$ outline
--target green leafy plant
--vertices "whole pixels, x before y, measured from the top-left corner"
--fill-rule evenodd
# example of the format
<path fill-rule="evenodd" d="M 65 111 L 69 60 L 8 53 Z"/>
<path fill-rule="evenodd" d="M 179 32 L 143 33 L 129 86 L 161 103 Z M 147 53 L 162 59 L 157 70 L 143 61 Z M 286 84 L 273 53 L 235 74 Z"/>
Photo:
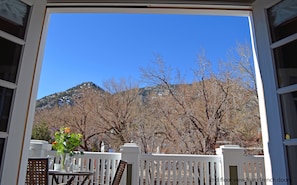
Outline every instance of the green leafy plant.
<path fill-rule="evenodd" d="M 71 133 L 71 131 L 69 127 L 63 127 L 54 133 L 54 141 L 52 144 L 53 149 L 57 151 L 58 154 L 62 154 L 69 153 L 71 157 L 72 156 L 77 153 L 74 150 L 78 148 L 82 143 L 82 135 L 77 133 Z M 82 154 L 83 152 L 81 151 L 78 153 Z"/>
<path fill-rule="evenodd" d="M 51 137 L 51 133 L 46 123 L 44 122 L 41 123 L 33 125 L 32 133 L 31 138 L 31 139 L 35 139 L 40 140 L 50 141 Z"/>

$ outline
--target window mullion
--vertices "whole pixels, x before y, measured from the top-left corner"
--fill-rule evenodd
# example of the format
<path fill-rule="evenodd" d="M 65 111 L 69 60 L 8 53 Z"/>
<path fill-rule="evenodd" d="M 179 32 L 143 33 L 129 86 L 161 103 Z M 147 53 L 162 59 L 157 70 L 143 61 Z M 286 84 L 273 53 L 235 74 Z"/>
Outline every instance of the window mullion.
<path fill-rule="evenodd" d="M 284 140 L 283 144 L 284 142 L 284 145 L 289 146 L 296 146 L 297 144 L 297 138 L 292 139 Z"/>
<path fill-rule="evenodd" d="M 16 89 L 17 85 L 13 83 L 6 81 L 0 79 L 0 86 L 3 87 L 11 89 Z"/>
<path fill-rule="evenodd" d="M 0 132 L 0 138 L 7 138 L 8 136 L 9 135 L 5 132 Z"/>
<path fill-rule="evenodd" d="M 25 41 L 24 40 L 12 35 L 1 30 L 0 31 L 0 37 L 4 38 L 10 41 L 20 45 L 24 45 L 25 43 Z"/>
<path fill-rule="evenodd" d="M 297 33 L 296 33 L 292 35 L 291 35 L 280 40 L 275 42 L 272 44 L 271 43 L 271 48 L 274 49 L 282 46 L 291 42 L 295 40 L 297 40 Z"/>
<path fill-rule="evenodd" d="M 291 93 L 292 92 L 297 91 L 297 84 L 293 84 L 295 85 L 292 85 L 284 87 L 278 89 L 277 92 L 279 94 Z"/>

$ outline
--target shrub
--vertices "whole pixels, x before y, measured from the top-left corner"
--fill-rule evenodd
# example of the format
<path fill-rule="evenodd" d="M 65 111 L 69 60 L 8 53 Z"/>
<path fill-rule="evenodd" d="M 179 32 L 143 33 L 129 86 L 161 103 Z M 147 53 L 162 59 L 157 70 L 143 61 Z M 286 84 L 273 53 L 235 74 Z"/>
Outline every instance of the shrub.
<path fill-rule="evenodd" d="M 51 133 L 46 123 L 44 122 L 41 123 L 33 125 L 32 133 L 31 138 L 31 139 L 35 139 L 48 141 L 50 142 L 51 137 Z"/>

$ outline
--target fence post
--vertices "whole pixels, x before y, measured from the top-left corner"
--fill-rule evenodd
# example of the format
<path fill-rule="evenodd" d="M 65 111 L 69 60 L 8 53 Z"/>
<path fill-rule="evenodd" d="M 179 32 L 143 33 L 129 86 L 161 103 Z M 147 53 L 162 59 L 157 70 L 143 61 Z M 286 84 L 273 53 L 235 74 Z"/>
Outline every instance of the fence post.
<path fill-rule="evenodd" d="M 30 143 L 29 153 L 29 157 L 46 157 L 46 152 L 51 150 L 52 149 L 52 145 L 47 142 L 48 141 L 40 140 L 31 140 Z"/>
<path fill-rule="evenodd" d="M 122 160 L 127 161 L 129 167 L 133 166 L 132 167 L 132 170 L 130 169 L 132 173 L 131 174 L 132 177 L 129 177 L 129 180 L 131 180 L 131 185 L 138 185 L 139 183 L 139 161 L 140 147 L 138 146 L 134 143 L 126 143 L 121 147 L 120 151 L 121 151 Z M 121 182 L 124 184 L 126 184 L 127 179 L 126 175 L 123 175 L 123 178 Z M 125 170 L 126 172 L 128 171 L 126 170 Z"/>
<path fill-rule="evenodd" d="M 243 167 L 244 155 L 244 149 L 239 147 L 238 145 L 223 145 L 216 149 L 216 153 L 217 155 L 221 155 L 222 159 L 222 179 L 219 179 L 222 185 L 243 185 L 244 183 Z"/>

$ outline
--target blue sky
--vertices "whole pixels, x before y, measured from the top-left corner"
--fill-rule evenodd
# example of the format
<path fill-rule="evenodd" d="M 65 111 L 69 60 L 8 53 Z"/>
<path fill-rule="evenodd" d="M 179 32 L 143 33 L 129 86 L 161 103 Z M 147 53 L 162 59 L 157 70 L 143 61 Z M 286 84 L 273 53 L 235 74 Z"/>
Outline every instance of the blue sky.
<path fill-rule="evenodd" d="M 131 78 L 136 80 L 140 80 L 140 67 L 144 67 L 155 60 L 155 55 L 160 55 L 167 64 L 174 68 L 180 69 L 183 73 L 188 74 L 195 65 L 197 56 L 202 50 L 205 50 L 206 55 L 214 64 L 220 60 L 227 60 L 228 52 L 236 47 L 236 43 L 250 43 L 250 38 L 248 17 L 222 16 L 184 15 L 152 14 L 89 14 L 83 13 L 71 14 L 51 14 L 40 80 L 37 99 L 58 92 L 64 91 L 83 82 L 91 81 L 101 86 L 102 82 L 110 79 Z"/>

